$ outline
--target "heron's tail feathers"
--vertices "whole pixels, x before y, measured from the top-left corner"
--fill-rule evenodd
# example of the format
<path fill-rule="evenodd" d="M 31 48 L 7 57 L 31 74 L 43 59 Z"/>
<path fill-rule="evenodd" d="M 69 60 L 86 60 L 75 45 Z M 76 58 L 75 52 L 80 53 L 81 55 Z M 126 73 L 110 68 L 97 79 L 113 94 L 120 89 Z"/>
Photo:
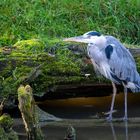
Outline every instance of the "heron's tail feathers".
<path fill-rule="evenodd" d="M 140 87 L 138 86 L 135 87 L 137 88 L 130 88 L 133 93 L 140 93 Z"/>
<path fill-rule="evenodd" d="M 138 72 L 136 71 L 134 75 L 132 76 L 130 81 L 128 82 L 127 83 L 128 88 L 131 89 L 132 92 L 135 93 L 140 93 L 140 76 Z"/>
<path fill-rule="evenodd" d="M 129 87 L 133 93 L 140 93 L 140 82 L 133 83 L 134 85 L 134 87 Z"/>

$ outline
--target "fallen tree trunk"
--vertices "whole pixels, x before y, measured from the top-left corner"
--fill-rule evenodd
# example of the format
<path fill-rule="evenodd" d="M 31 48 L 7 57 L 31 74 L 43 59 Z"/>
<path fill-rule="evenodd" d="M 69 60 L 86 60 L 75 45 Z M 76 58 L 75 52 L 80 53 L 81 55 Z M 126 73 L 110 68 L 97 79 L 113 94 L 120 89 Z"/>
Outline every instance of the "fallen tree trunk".
<path fill-rule="evenodd" d="M 42 96 L 47 93 L 53 92 L 54 93 L 58 92 L 63 89 L 61 85 L 68 85 L 68 88 L 64 90 L 72 94 L 71 90 L 75 91 L 79 89 L 80 92 L 84 94 L 80 89 L 82 86 L 86 89 L 92 91 L 90 90 L 98 89 L 97 85 L 102 86 L 102 84 L 107 84 L 111 82 L 102 77 L 98 78 L 94 72 L 92 64 L 87 64 L 86 54 L 85 49 L 80 49 L 83 48 L 77 45 L 65 46 L 66 50 L 62 44 L 57 44 L 53 55 L 48 52 L 50 51 L 45 51 L 41 44 L 39 47 L 38 40 L 33 40 L 33 46 L 30 45 L 31 41 L 24 41 L 19 42 L 15 44 L 13 48 L 0 48 L 0 86 L 1 96 L 8 96 L 15 93 L 20 84 L 30 84 L 34 90 L 34 94 L 38 96 Z M 140 48 L 130 49 L 134 57 L 140 57 Z M 74 89 L 73 86 L 76 85 L 81 85 L 81 86 Z M 140 65 L 139 59 L 136 59 L 137 65 Z M 93 85 L 93 89 L 87 85 L 87 83 Z M 138 67 L 139 72 L 140 71 L 140 67 Z M 57 86 L 56 85 L 60 85 L 60 88 Z M 88 78 L 87 75 L 91 75 Z M 86 91 L 83 89 L 84 93 Z M 72 50 L 71 47 L 72 46 Z"/>

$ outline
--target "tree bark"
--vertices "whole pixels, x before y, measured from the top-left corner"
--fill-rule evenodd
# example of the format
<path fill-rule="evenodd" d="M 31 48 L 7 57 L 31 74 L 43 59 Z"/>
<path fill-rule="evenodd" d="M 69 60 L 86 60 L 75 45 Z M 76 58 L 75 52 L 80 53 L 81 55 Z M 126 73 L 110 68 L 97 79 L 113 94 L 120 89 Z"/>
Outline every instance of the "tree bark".
<path fill-rule="evenodd" d="M 134 57 L 140 57 L 140 49 L 138 48 L 130 48 L 129 50 L 132 54 Z"/>

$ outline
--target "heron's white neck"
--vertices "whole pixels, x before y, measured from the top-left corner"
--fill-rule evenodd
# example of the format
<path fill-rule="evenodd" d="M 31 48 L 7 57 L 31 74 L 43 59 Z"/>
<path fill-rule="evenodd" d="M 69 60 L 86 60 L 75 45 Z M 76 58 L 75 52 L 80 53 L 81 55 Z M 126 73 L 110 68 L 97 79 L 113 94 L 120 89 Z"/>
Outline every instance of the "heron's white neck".
<path fill-rule="evenodd" d="M 106 45 L 106 39 L 102 34 L 101 36 L 96 38 L 95 43 L 100 49 L 105 47 Z"/>

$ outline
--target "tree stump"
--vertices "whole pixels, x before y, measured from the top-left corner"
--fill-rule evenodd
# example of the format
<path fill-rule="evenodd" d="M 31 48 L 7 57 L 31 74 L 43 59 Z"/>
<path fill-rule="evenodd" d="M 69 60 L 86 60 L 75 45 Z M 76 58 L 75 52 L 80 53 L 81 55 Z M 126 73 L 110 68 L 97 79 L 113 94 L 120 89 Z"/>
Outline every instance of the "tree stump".
<path fill-rule="evenodd" d="M 69 126 L 67 130 L 67 133 L 64 139 L 65 140 L 76 140 L 76 132 L 73 126 Z"/>
<path fill-rule="evenodd" d="M 27 135 L 27 139 L 30 140 L 44 140 L 44 137 L 42 133 L 41 129 L 39 125 L 39 120 L 38 116 L 37 107 L 34 100 L 32 92 L 32 88 L 28 85 L 27 84 L 24 88 L 24 86 L 20 86 L 18 89 L 18 98 L 19 104 L 18 106 L 20 110 L 22 117 L 25 127 L 25 128 Z"/>

